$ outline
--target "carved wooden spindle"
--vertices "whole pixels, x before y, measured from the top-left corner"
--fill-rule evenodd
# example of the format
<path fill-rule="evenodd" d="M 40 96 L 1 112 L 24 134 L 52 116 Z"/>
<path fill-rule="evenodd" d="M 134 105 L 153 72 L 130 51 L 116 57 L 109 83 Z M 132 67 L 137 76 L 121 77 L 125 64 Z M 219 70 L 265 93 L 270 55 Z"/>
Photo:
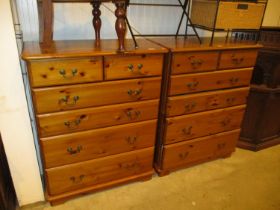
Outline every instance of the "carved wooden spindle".
<path fill-rule="evenodd" d="M 117 18 L 115 25 L 115 27 L 119 41 L 119 51 L 124 51 L 125 49 L 124 43 L 126 30 L 126 20 L 125 22 L 126 12 L 125 1 L 118 1 L 120 2 L 115 2 L 116 7 L 115 15 Z"/>
<path fill-rule="evenodd" d="M 95 45 L 96 47 L 100 47 L 100 31 L 102 23 L 100 17 L 101 16 L 100 5 L 101 4 L 100 0 L 93 0 L 92 4 L 93 8 L 92 12 L 94 19 L 93 17 L 93 21 L 92 21 L 95 32 Z"/>
<path fill-rule="evenodd" d="M 53 7 L 52 0 L 46 0 L 42 1 L 38 1 L 38 10 L 39 18 L 40 36 L 40 42 L 43 47 L 48 47 L 52 44 L 53 38 Z"/>

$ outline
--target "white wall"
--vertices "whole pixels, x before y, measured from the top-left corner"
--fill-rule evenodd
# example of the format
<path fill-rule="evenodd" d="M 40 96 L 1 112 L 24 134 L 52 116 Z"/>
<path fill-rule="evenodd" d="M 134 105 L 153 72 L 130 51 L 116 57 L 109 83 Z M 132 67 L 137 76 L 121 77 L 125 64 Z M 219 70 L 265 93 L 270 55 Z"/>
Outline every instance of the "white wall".
<path fill-rule="evenodd" d="M 266 10 L 265 17 L 263 23 L 264 26 L 280 26 L 280 0 L 268 0 L 267 8 Z"/>
<path fill-rule="evenodd" d="M 32 133 L 30 124 L 25 95 L 21 72 L 14 30 L 13 26 L 12 17 L 9 0 L 1 0 L 0 3 L 0 59 L 1 57 L 0 68 L 1 73 L 0 80 L 0 129 L 9 164 L 17 195 L 20 205 L 23 205 L 44 200 L 42 186 L 39 172 L 38 163 L 36 157 Z"/>

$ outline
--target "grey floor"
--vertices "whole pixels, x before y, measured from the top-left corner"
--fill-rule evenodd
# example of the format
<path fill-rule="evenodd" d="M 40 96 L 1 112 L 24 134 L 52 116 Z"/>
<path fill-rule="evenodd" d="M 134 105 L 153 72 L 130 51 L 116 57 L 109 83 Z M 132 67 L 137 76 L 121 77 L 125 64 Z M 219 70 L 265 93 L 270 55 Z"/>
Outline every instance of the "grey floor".
<path fill-rule="evenodd" d="M 59 206 L 52 207 L 47 203 L 35 204 L 21 208 L 27 210 L 280 210 L 280 145 L 256 153 L 249 151 L 238 149 L 230 158 L 217 160 L 175 172 L 165 177 L 159 177 L 155 176 L 152 180 L 145 182 L 139 182 L 108 190 L 71 200 Z"/>

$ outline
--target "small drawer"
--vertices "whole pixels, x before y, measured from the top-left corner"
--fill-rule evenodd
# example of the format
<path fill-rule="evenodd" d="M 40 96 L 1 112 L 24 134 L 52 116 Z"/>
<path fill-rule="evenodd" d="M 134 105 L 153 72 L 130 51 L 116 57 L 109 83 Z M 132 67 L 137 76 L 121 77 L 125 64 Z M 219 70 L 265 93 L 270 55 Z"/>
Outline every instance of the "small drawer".
<path fill-rule="evenodd" d="M 196 138 L 227 131 L 240 128 L 243 117 L 245 110 L 246 105 L 237 106 L 228 108 L 215 110 L 187 115 L 179 116 L 177 117 L 167 118 L 167 128 L 166 133 L 165 144 L 169 144 Z"/>
<path fill-rule="evenodd" d="M 150 147 L 153 147 L 155 143 L 156 125 L 158 120 L 151 120 L 147 121 L 99 129 L 52 137 L 44 138 L 41 139 L 41 144 L 46 168 L 50 168 L 63 165 L 107 156 Z"/>
<path fill-rule="evenodd" d="M 29 71 L 31 83 L 32 87 L 40 87 L 56 85 L 62 85 L 78 83 L 84 83 L 89 82 L 100 81 L 103 79 L 102 66 L 102 57 L 96 57 L 92 58 L 72 59 L 61 59 L 34 61 L 29 62 Z"/>
<path fill-rule="evenodd" d="M 253 68 L 247 68 L 245 69 L 241 69 L 222 71 L 203 73 L 192 74 L 182 75 L 177 75 L 171 76 L 171 85 L 169 93 L 169 96 L 171 96 L 189 93 L 220 89 L 238 87 L 247 86 L 249 85 L 252 73 Z"/>
<path fill-rule="evenodd" d="M 105 79 L 110 80 L 114 79 L 131 78 L 143 77 L 154 76 L 158 76 L 162 74 L 163 64 L 163 55 L 147 55 L 131 56 L 127 56 L 123 55 L 125 56 L 109 56 L 105 57 Z"/>
<path fill-rule="evenodd" d="M 210 92 L 193 94 L 189 95 L 177 96 L 169 97 L 168 99 L 167 112 L 167 116 L 175 116 L 204 111 L 216 109 L 220 108 L 224 108 L 239 105 L 246 104 L 247 97 L 249 92 L 249 87 L 243 87 L 245 88 L 240 88 L 225 90 L 214 91 Z"/>
<path fill-rule="evenodd" d="M 258 50 L 235 50 L 233 51 L 223 51 L 221 54 L 219 69 L 242 68 L 245 67 L 254 67 L 256 62 L 256 59 L 258 54 Z"/>
<path fill-rule="evenodd" d="M 240 130 L 235 130 L 227 132 L 196 139 L 191 141 L 182 142 L 165 146 L 164 147 L 164 157 L 162 165 L 162 170 L 172 170 L 193 165 L 199 163 L 207 161 L 217 157 L 221 157 L 224 155 L 228 155 L 232 153 L 235 148 L 236 142 L 239 137 Z"/>
<path fill-rule="evenodd" d="M 144 79 L 139 79 L 119 81 L 98 83 L 94 84 L 88 84 L 67 86 L 47 88 L 43 88 L 33 89 L 33 97 L 37 113 L 46 113 L 59 111 L 66 110 L 70 110 L 89 107 L 121 103 L 128 102 L 139 101 L 151 99 L 158 99 L 160 95 L 161 78 L 148 78 Z"/>
<path fill-rule="evenodd" d="M 158 108 L 159 100 L 149 100 L 138 102 L 114 105 L 83 109 L 62 112 L 47 114 L 37 115 L 40 137 L 44 137 L 75 132 L 80 131 L 93 129 L 122 124 L 154 119 L 157 119 L 158 113 Z"/>
<path fill-rule="evenodd" d="M 83 162 L 49 169 L 46 170 L 47 186 L 49 195 L 55 195 L 63 193 L 80 189 L 88 186 L 92 186 L 115 181 L 116 180 L 125 178 L 152 171 L 153 153 L 154 147 L 145 149 L 116 155 L 115 155 Z"/>
<path fill-rule="evenodd" d="M 218 62 L 219 52 L 195 52 L 193 53 L 178 53 L 174 54 L 173 59 L 172 70 L 172 74 L 176 74 L 189 73 L 206 71 L 215 70 L 217 69 Z"/>

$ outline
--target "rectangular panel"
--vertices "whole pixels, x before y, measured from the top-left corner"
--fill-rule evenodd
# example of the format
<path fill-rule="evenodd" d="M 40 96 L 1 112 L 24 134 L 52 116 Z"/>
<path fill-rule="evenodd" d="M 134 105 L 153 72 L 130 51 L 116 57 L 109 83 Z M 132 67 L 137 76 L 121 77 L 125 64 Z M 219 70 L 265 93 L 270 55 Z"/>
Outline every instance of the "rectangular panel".
<path fill-rule="evenodd" d="M 226 132 L 197 139 L 190 141 L 183 142 L 165 146 L 164 149 L 164 157 L 162 165 L 163 170 L 172 170 L 177 168 L 190 166 L 194 164 L 203 162 L 218 157 L 223 157 L 224 155 L 228 155 L 234 151 L 237 140 L 239 138 L 240 130 L 234 130 L 232 131 Z"/>
<path fill-rule="evenodd" d="M 153 76 L 157 76 L 162 74 L 163 64 L 163 55 L 147 55 L 143 54 L 145 55 L 133 56 L 106 56 L 105 59 L 105 65 L 104 63 L 105 71 L 105 79 L 109 80 L 114 79 L 131 78 L 144 77 Z"/>
<path fill-rule="evenodd" d="M 246 102 L 249 91 L 249 87 L 242 88 L 238 88 L 226 90 L 213 91 L 209 92 L 193 94 L 188 95 L 168 97 L 167 113 L 167 116 L 174 116 L 181 115 L 198 112 L 221 108 L 224 108 L 239 105 L 245 104 Z"/>
<path fill-rule="evenodd" d="M 144 101 L 129 103 L 106 106 L 68 111 L 48 114 L 37 115 L 40 137 L 44 137 L 49 136 L 74 132 L 98 128 L 135 122 L 153 119 L 156 119 L 158 115 L 158 108 L 159 100 L 147 100 L 149 101 Z"/>
<path fill-rule="evenodd" d="M 159 98 L 160 94 L 161 78 L 147 78 L 145 79 L 139 79 L 119 81 L 98 83 L 96 84 L 91 84 L 77 85 L 47 88 L 33 89 L 33 97 L 37 113 L 44 113 L 60 111 L 65 110 L 70 110 L 95 106 L 107 105 L 111 104 L 129 102 L 146 100 L 151 99 L 155 99 Z"/>
<path fill-rule="evenodd" d="M 171 96 L 189 93 L 205 91 L 212 90 L 227 88 L 239 87 L 243 86 L 247 86 L 249 85 L 252 73 L 252 68 L 245 68 L 247 69 L 242 69 L 222 71 L 205 73 L 190 74 L 182 75 L 171 76 L 171 85 L 169 93 L 170 97 Z"/>
<path fill-rule="evenodd" d="M 64 166 L 54 168 L 46 170 L 46 175 L 48 186 L 48 193 L 51 195 L 55 195 L 83 188 L 88 186 L 92 186 L 98 184 L 112 181 L 124 178 L 151 171 L 152 169 L 152 165 L 154 149 L 153 147 L 146 149 L 110 156 L 103 158 L 88 161 Z"/>
<path fill-rule="evenodd" d="M 216 69 L 218 64 L 219 52 L 215 51 L 212 51 L 208 52 L 199 52 L 181 53 L 177 53 L 173 55 L 172 68 L 172 74 L 176 74 L 189 73 L 207 71 Z"/>
<path fill-rule="evenodd" d="M 145 148 L 149 147 L 153 147 L 155 143 L 155 139 L 157 120 L 147 121 L 99 129 L 52 137 L 44 138 L 41 139 L 41 144 L 46 168 L 49 168 L 91 159 L 94 159 L 102 157 Z"/>
<path fill-rule="evenodd" d="M 55 85 L 61 85 L 79 83 L 84 83 L 88 82 L 101 81 L 103 78 L 103 72 L 102 57 L 93 57 L 92 58 L 70 59 L 57 59 L 49 60 L 31 61 L 29 64 L 29 71 L 31 83 L 33 87 L 41 87 Z"/>
<path fill-rule="evenodd" d="M 209 135 L 240 128 L 240 127 L 245 109 L 246 105 L 237 106 L 228 108 L 215 110 L 193 114 L 176 117 L 168 118 L 167 121 L 167 126 L 165 144 L 168 144 L 177 142 L 196 138 Z"/>
<path fill-rule="evenodd" d="M 219 67 L 219 69 L 242 68 L 245 67 L 254 67 L 256 62 L 256 59 L 258 54 L 258 50 L 230 50 L 228 51 L 223 51 L 221 55 Z"/>

